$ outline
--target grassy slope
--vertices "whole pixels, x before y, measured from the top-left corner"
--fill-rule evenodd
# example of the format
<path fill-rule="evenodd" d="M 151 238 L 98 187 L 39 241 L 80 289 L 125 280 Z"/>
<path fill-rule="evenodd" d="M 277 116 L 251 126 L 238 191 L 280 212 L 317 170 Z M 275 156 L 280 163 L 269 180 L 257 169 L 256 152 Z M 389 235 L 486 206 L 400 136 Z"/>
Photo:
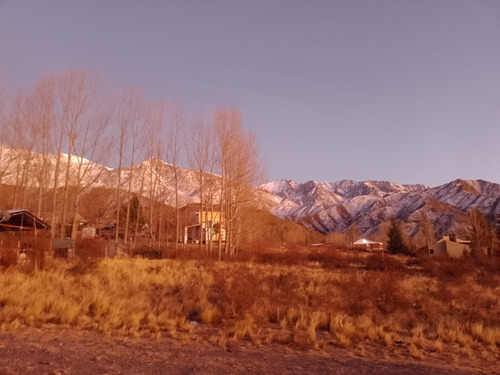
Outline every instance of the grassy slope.
<path fill-rule="evenodd" d="M 500 288 L 498 266 L 489 261 L 451 260 L 438 261 L 424 257 L 408 258 L 345 252 L 327 248 L 284 248 L 276 250 L 247 251 L 235 261 L 189 260 L 154 260 L 132 259 L 94 261 L 89 260 L 70 263 L 47 260 L 44 271 L 26 272 L 19 267 L 11 267 L 0 274 L 0 331 L 12 331 L 24 326 L 41 326 L 52 324 L 113 334 L 155 337 L 163 335 L 174 337 L 196 336 L 221 345 L 244 339 L 260 344 L 273 342 L 319 348 L 331 345 L 346 347 L 381 345 L 392 351 L 404 351 L 414 358 L 421 358 L 428 353 L 438 353 L 452 347 L 466 355 L 493 362 L 499 359 L 500 333 Z"/>

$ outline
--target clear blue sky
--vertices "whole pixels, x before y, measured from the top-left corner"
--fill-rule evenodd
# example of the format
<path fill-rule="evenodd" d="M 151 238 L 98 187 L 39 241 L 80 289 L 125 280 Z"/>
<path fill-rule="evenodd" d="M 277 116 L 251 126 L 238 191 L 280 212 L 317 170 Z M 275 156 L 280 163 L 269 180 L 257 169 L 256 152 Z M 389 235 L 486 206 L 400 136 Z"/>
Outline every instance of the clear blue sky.
<path fill-rule="evenodd" d="M 180 99 L 190 111 L 210 110 L 222 103 L 241 109 L 245 128 L 254 131 L 268 171 L 268 180 L 283 178 L 296 181 L 389 180 L 398 183 L 421 183 L 434 186 L 459 178 L 487 180 L 500 183 L 500 0 L 475 0 L 315 1 L 272 0 L 222 1 L 91 1 L 14 1 L 0 0 L 0 79 L 11 87 L 31 87 L 45 74 L 75 68 L 100 72 L 114 87 L 141 86 L 151 99 Z"/>

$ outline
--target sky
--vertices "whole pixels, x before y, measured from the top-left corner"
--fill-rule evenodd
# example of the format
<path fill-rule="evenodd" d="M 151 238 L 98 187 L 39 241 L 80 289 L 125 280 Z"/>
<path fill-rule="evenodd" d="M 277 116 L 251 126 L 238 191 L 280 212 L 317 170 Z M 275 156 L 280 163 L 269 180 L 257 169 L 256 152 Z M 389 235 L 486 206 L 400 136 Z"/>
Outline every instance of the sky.
<path fill-rule="evenodd" d="M 75 69 L 99 72 L 114 87 L 141 87 L 151 100 L 166 99 L 180 100 L 190 111 L 210 111 L 222 104 L 241 110 L 244 128 L 255 133 L 260 153 L 267 171 L 267 181 L 283 178 L 296 181 L 386 180 L 402 184 L 440 185 L 458 178 L 479 179 L 500 183 L 500 0 L 301 0 L 246 0 L 124 1 L 0 0 L 0 82 L 10 88 L 33 87 L 45 74 Z"/>

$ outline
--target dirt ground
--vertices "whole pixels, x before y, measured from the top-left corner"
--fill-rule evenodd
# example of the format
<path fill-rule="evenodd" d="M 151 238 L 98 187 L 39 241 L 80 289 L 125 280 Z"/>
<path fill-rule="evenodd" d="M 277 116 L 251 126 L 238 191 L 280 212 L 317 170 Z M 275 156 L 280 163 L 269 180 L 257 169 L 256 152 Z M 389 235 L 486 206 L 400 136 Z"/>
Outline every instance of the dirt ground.
<path fill-rule="evenodd" d="M 359 352 L 359 348 L 351 350 L 332 346 L 321 350 L 308 349 L 276 344 L 264 345 L 260 347 L 243 341 L 234 343 L 225 348 L 206 342 L 199 342 L 188 339 L 181 340 L 169 338 L 154 339 L 122 337 L 109 337 L 97 332 L 81 331 L 61 329 L 38 329 L 30 328 L 16 332 L 0 333 L 0 374 L 185 374 L 367 374 L 410 374 L 414 375 L 447 374 L 461 375 L 470 374 L 500 374 L 500 367 L 469 358 L 466 360 L 456 355 L 440 353 L 438 358 L 429 357 L 419 360 L 392 353 L 384 353 L 383 349 Z"/>

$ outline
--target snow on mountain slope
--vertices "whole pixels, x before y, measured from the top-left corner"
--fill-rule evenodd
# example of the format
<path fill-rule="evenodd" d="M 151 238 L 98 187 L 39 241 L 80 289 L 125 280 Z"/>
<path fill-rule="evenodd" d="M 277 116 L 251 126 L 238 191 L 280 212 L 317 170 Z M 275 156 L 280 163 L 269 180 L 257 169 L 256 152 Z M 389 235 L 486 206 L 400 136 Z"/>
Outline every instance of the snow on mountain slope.
<path fill-rule="evenodd" d="M 486 216 L 500 215 L 500 185 L 481 180 L 463 180 L 457 179 L 447 184 L 430 189 L 429 192 L 433 197 L 439 200 L 450 204 L 463 210 L 473 207 L 478 209 Z"/>
<path fill-rule="evenodd" d="M 323 183 L 328 190 L 346 199 L 364 195 L 381 196 L 379 197 L 400 192 L 423 191 L 428 188 L 424 185 L 400 185 L 386 181 L 376 181 L 368 180 L 370 181 L 357 182 L 350 180 L 344 180 L 337 182 L 327 182 Z"/>
<path fill-rule="evenodd" d="M 412 235 L 416 234 L 421 210 L 425 212 L 434 224 L 437 231 L 444 234 L 454 230 L 454 226 L 465 221 L 467 211 L 473 208 L 479 209 L 484 215 L 494 218 L 500 216 L 500 185 L 482 180 L 472 181 L 456 180 L 444 185 L 432 188 L 424 185 L 400 185 L 385 181 L 369 181 L 357 182 L 350 180 L 319 183 L 312 180 L 301 185 L 288 180 L 286 184 L 274 182 L 259 186 L 262 190 L 272 186 L 272 194 L 278 194 L 280 198 L 275 205 L 270 205 L 271 212 L 279 217 L 298 222 L 307 227 L 326 234 L 336 231 L 344 231 L 354 225 L 364 233 L 375 233 L 379 231 L 380 224 L 393 218 L 408 222 Z M 285 202 L 293 202 L 294 204 L 281 204 Z"/>
<path fill-rule="evenodd" d="M 411 235 L 417 234 L 419 217 L 423 211 L 429 217 L 440 235 L 449 233 L 465 222 L 468 211 L 475 207 L 494 223 L 500 217 L 500 184 L 479 180 L 456 180 L 433 188 L 423 185 L 401 185 L 386 181 L 361 181 L 343 180 L 335 182 L 324 182 L 310 181 L 303 183 L 282 179 L 262 184 L 256 189 L 261 207 L 269 209 L 274 215 L 292 221 L 326 234 L 336 231 L 344 231 L 354 225 L 363 233 L 377 233 L 381 224 L 393 218 L 407 222 Z M 154 158 L 135 165 L 132 169 L 124 167 L 121 171 L 120 186 L 127 190 L 130 182 L 132 191 L 140 195 L 151 196 L 170 205 L 174 204 L 176 185 L 180 198 L 180 204 L 199 202 L 198 172 L 175 166 Z M 58 161 L 57 156 L 51 155 L 44 156 L 24 150 L 16 150 L 0 144 L 0 183 L 12 185 L 24 184 L 29 187 L 36 187 L 42 182 L 52 188 L 55 177 L 55 167 Z M 73 184 L 80 177 L 82 186 L 116 188 L 118 180 L 118 171 L 75 156 L 69 157 L 69 170 L 67 154 L 59 157 L 60 176 L 57 186 L 62 186 L 64 174 L 68 171 L 70 180 Z M 205 173 L 206 178 L 213 178 L 215 200 L 219 191 L 220 176 Z M 29 180 L 21 179 L 24 168 L 28 168 Z"/>

